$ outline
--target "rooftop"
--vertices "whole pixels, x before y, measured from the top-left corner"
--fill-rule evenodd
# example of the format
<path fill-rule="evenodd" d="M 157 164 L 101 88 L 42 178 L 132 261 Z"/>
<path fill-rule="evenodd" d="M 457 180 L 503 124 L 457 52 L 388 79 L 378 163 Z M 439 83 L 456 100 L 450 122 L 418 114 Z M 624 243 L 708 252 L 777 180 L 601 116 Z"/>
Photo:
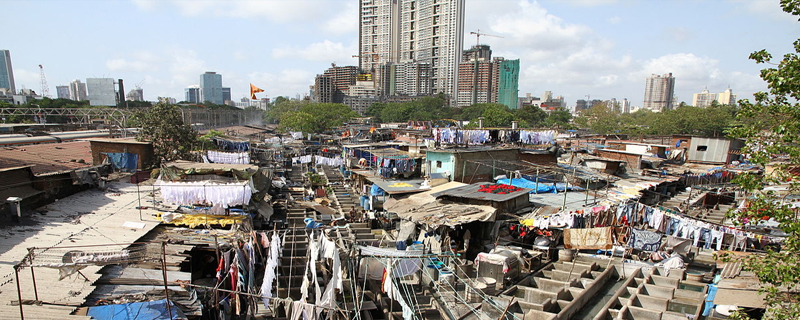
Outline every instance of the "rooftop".
<path fill-rule="evenodd" d="M 497 193 L 492 193 L 479 191 L 483 185 L 498 185 L 493 183 L 481 182 L 446 190 L 433 194 L 434 197 L 447 196 L 471 199 L 495 201 L 501 202 L 516 198 L 523 195 L 526 196 L 533 189 L 519 188 L 515 191 L 503 194 Z"/>
<path fill-rule="evenodd" d="M 151 142 L 143 141 L 138 141 L 134 138 L 92 138 L 90 139 L 86 139 L 86 141 L 95 142 L 115 143 L 128 144 L 136 144 L 147 145 L 151 144 Z"/>
<path fill-rule="evenodd" d="M 16 147 L 6 147 L 0 148 L 0 168 L 5 168 L 32 165 L 32 170 L 34 174 L 39 174 L 83 168 L 92 166 L 92 157 L 89 141 L 77 141 L 73 142 L 31 145 Z"/>

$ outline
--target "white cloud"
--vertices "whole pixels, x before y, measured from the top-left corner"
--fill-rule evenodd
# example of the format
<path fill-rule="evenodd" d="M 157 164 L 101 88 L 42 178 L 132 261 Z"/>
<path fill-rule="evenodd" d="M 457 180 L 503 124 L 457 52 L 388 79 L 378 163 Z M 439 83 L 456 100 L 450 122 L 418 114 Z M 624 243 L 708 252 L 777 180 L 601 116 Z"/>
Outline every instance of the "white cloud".
<path fill-rule="evenodd" d="M 357 34 L 358 30 L 358 9 L 354 1 L 348 1 L 346 6 L 330 19 L 323 24 L 323 31 L 336 35 L 342 35 L 350 33 Z"/>
<path fill-rule="evenodd" d="M 766 19 L 783 21 L 796 23 L 798 21 L 797 17 L 783 11 L 779 4 L 779 1 L 775 0 L 729 0 L 729 2 L 734 9 L 742 12 L 747 16 L 760 16 Z"/>
<path fill-rule="evenodd" d="M 601 6 L 612 5 L 618 3 L 618 0 L 563 0 L 564 2 L 573 6 L 580 7 L 590 7 Z"/>
<path fill-rule="evenodd" d="M 652 74 L 661 74 L 672 73 L 677 82 L 679 78 L 682 85 L 687 82 L 693 85 L 700 86 L 723 78 L 722 73 L 719 68 L 719 61 L 708 57 L 699 57 L 691 53 L 679 53 L 675 54 L 669 54 L 644 62 L 640 71 L 630 73 L 628 78 L 633 81 L 637 80 L 641 81 Z"/>
<path fill-rule="evenodd" d="M 187 16 L 220 16 L 240 18 L 265 18 L 271 21 L 284 23 L 293 21 L 302 22 L 311 21 L 327 12 L 338 3 L 329 1 L 295 0 L 288 1 L 278 0 L 210 0 L 199 1 L 177 0 L 152 1 L 148 0 L 134 0 L 134 4 L 141 9 L 150 11 L 159 6 L 171 6 L 177 8 L 180 13 Z"/>
<path fill-rule="evenodd" d="M 514 13 L 498 16 L 490 21 L 490 30 L 492 34 L 505 37 L 504 39 L 491 39 L 491 43 L 497 43 L 499 47 L 513 47 L 519 51 L 528 52 L 527 57 L 540 61 L 551 59 L 580 49 L 585 43 L 587 36 L 592 32 L 587 26 L 566 23 L 560 18 L 549 13 L 537 3 L 519 2 L 520 10 L 508 10 Z"/>
<path fill-rule="evenodd" d="M 607 19 L 607 20 L 609 23 L 614 25 L 619 24 L 622 20 L 622 18 L 618 16 L 614 16 Z"/>
<path fill-rule="evenodd" d="M 15 68 L 13 70 L 16 89 L 19 90 L 24 88 L 28 89 L 32 89 L 38 93 L 41 89 L 41 83 L 40 74 L 38 70 L 34 71 L 30 71 L 25 69 Z M 51 93 L 53 92 L 51 89 Z"/>
<path fill-rule="evenodd" d="M 323 42 L 313 43 L 304 48 L 294 47 L 288 46 L 276 48 L 272 50 L 272 56 L 277 59 L 292 58 L 297 58 L 308 61 L 327 62 L 336 62 L 339 64 L 353 63 L 356 59 L 351 56 L 358 51 L 355 45 L 346 46 L 339 42 L 333 42 L 329 40 L 324 40 Z"/>

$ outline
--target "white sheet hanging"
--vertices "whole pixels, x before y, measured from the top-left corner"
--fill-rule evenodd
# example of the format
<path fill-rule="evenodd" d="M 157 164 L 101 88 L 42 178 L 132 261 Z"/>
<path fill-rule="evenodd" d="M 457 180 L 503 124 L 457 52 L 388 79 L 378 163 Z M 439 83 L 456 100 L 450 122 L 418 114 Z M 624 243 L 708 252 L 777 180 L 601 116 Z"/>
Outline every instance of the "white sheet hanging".
<path fill-rule="evenodd" d="M 250 164 L 250 157 L 249 153 L 245 152 L 237 153 L 221 152 L 215 151 L 207 151 L 207 157 L 208 161 L 215 163 L 232 164 Z"/>
<path fill-rule="evenodd" d="M 160 179 L 156 181 L 155 186 L 160 187 L 163 201 L 174 203 L 181 205 L 191 205 L 206 202 L 221 206 L 232 206 L 241 205 L 249 203 L 253 190 L 248 182 L 216 183 L 207 181 L 185 182 L 167 182 Z"/>
<path fill-rule="evenodd" d="M 277 262 L 279 254 L 282 250 L 283 242 L 275 232 L 271 238 L 269 250 L 269 257 L 268 257 L 260 293 L 262 297 L 262 301 L 267 309 L 269 308 L 269 300 L 273 297 L 272 292 L 272 285 L 276 277 Z"/>

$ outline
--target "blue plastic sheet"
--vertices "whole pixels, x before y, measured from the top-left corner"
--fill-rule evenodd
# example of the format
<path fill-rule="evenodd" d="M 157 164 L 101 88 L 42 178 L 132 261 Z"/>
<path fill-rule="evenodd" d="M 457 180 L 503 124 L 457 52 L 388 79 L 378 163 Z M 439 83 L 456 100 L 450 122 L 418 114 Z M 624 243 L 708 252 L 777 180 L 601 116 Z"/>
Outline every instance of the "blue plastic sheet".
<path fill-rule="evenodd" d="M 184 314 L 174 303 L 170 302 L 172 316 L 170 317 L 167 307 L 167 299 L 162 300 L 121 304 L 98 306 L 89 307 L 87 315 L 98 320 L 151 320 L 155 319 L 162 320 L 186 320 L 187 318 Z"/>
<path fill-rule="evenodd" d="M 538 194 L 541 193 L 556 193 L 556 188 L 551 184 L 538 183 L 538 187 L 536 182 L 532 181 L 522 178 L 517 178 L 515 179 L 501 179 L 497 180 L 497 183 L 511 185 L 517 187 L 533 189 L 530 193 Z"/>
<path fill-rule="evenodd" d="M 138 160 L 138 154 L 128 153 L 102 153 L 107 156 L 109 161 L 113 166 L 116 169 L 128 172 L 135 172 L 137 168 Z"/>
<path fill-rule="evenodd" d="M 370 195 L 376 196 L 380 196 L 385 195 L 385 191 L 376 185 L 374 184 L 371 186 Z"/>

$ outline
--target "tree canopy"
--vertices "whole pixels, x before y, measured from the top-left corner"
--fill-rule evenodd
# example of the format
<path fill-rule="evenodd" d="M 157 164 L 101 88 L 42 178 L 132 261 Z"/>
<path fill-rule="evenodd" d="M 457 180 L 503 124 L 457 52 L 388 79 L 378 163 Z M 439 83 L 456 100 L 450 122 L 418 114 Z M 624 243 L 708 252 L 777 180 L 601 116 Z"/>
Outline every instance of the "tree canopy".
<path fill-rule="evenodd" d="M 148 141 L 152 143 L 154 148 L 154 165 L 159 165 L 164 162 L 168 162 L 176 160 L 194 160 L 192 153 L 194 147 L 197 146 L 197 132 L 188 124 L 184 123 L 181 112 L 177 106 L 164 103 L 158 103 L 151 108 L 136 113 L 130 123 L 142 128 L 137 139 L 140 141 Z"/>
<path fill-rule="evenodd" d="M 376 103 L 367 110 L 366 115 L 375 117 L 377 121 L 382 122 L 426 121 L 451 118 L 453 112 L 452 108 L 448 107 L 444 99 L 437 97 L 423 97 L 413 101 L 404 102 Z"/>
<path fill-rule="evenodd" d="M 287 101 L 278 105 L 274 110 L 269 110 L 273 113 L 268 112 L 269 117 L 278 117 L 281 127 L 285 129 L 313 133 L 322 133 L 342 125 L 351 119 L 359 116 L 348 106 L 343 104 L 331 103 L 317 103 L 309 101 Z"/>
<path fill-rule="evenodd" d="M 760 64 L 770 64 L 775 65 L 761 70 L 760 76 L 767 84 L 769 91 L 754 93 L 755 102 L 741 99 L 737 125 L 730 130 L 731 135 L 745 140 L 746 144 L 743 151 L 749 155 L 749 161 L 767 168 L 764 174 L 749 174 L 737 176 L 736 181 L 751 195 L 748 199 L 749 205 L 742 210 L 728 213 L 730 218 L 743 225 L 754 224 L 767 218 L 777 222 L 782 230 L 788 234 L 779 250 L 769 250 L 763 255 L 751 255 L 745 261 L 745 268 L 754 272 L 762 284 L 767 308 L 765 319 L 796 319 L 800 314 L 800 222 L 797 209 L 791 207 L 789 199 L 800 195 L 800 179 L 792 172 L 800 167 L 800 145 L 797 140 L 800 135 L 800 55 L 800 38 L 794 42 L 794 53 L 784 54 L 780 61 L 775 62 L 772 55 L 765 50 L 752 53 L 749 58 Z M 800 0 L 781 0 L 781 6 L 784 11 L 800 17 Z M 787 189 L 784 195 L 763 188 L 770 185 L 780 185 Z M 745 318 L 742 313 L 734 317 L 740 319 Z"/>
<path fill-rule="evenodd" d="M 595 133 L 603 134 L 616 133 L 623 133 L 637 136 L 646 135 L 660 135 L 683 134 L 719 137 L 724 135 L 725 130 L 734 124 L 737 107 L 733 106 L 715 104 L 704 108 L 681 104 L 678 108 L 657 113 L 646 109 L 640 109 L 635 112 L 624 114 L 618 108 L 601 103 L 583 111 L 574 121 L 578 127 L 588 129 Z"/>

